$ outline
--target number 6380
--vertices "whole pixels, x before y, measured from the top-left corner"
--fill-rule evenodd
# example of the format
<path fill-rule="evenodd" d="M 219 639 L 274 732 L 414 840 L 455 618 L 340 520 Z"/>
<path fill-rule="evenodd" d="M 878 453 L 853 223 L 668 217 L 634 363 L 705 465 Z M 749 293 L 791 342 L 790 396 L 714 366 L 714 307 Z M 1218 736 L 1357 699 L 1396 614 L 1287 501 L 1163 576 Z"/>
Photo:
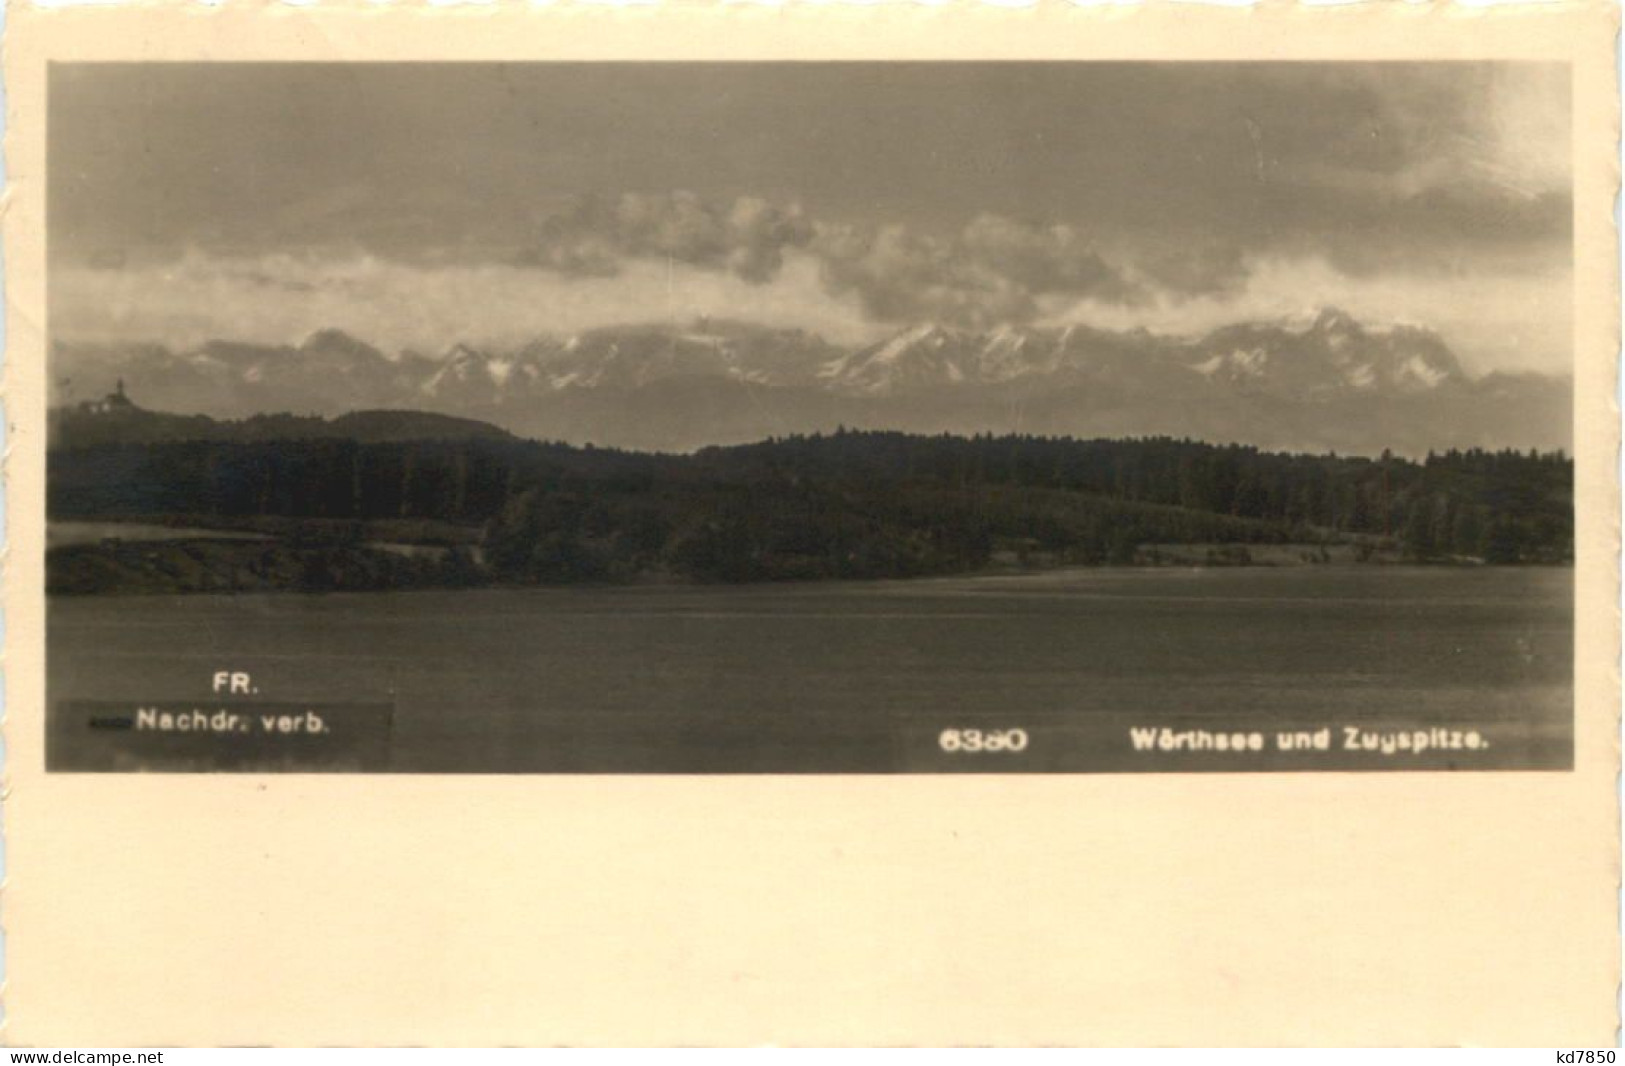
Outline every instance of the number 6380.
<path fill-rule="evenodd" d="M 1029 741 L 1028 732 L 1019 728 L 1004 730 L 952 729 L 942 730 L 938 738 L 939 747 L 946 753 L 991 753 L 1004 752 L 1019 753 L 1027 748 Z"/>

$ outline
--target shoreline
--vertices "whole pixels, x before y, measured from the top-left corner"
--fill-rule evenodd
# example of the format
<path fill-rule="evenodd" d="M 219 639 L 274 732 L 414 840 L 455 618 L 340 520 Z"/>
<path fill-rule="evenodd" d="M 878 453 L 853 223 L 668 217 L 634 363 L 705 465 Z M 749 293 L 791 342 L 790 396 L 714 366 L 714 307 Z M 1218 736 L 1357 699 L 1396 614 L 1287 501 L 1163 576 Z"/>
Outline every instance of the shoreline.
<path fill-rule="evenodd" d="M 462 556 L 414 557 L 371 546 L 302 547 L 272 540 L 198 536 L 158 541 L 106 540 L 98 544 L 73 544 L 47 549 L 47 599 L 149 596 L 320 595 L 498 590 L 592 590 L 654 588 L 802 588 L 985 579 L 1036 578 L 1075 571 L 1139 573 L 1215 570 L 1255 571 L 1388 569 L 1471 570 L 1574 569 L 1572 560 L 1490 565 L 1479 559 L 1407 559 L 1392 549 L 1357 559 L 1352 545 L 1283 544 L 1269 545 L 1139 545 L 1133 563 L 998 560 L 979 567 L 931 573 L 866 577 L 806 577 L 735 581 L 708 581 L 668 573 L 638 572 L 620 578 L 543 582 L 500 580 Z"/>

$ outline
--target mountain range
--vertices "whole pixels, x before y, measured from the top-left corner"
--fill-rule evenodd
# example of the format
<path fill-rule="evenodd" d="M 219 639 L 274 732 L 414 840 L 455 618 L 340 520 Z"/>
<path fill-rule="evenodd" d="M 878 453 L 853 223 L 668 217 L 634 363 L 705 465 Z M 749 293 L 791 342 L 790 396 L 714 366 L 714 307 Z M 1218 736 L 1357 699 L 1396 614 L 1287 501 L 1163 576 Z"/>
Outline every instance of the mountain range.
<path fill-rule="evenodd" d="M 1087 437 L 1167 435 L 1291 450 L 1416 454 L 1451 447 L 1569 448 L 1573 386 L 1567 377 L 1498 373 L 1473 377 L 1437 333 L 1416 326 L 1363 324 L 1333 307 L 1297 319 L 1239 323 L 1194 338 L 1090 328 L 1003 327 L 983 332 L 920 324 L 865 347 L 843 347 L 807 331 L 720 320 L 610 327 L 495 350 L 460 344 L 437 356 L 410 351 L 389 354 L 339 330 L 318 331 L 296 347 L 213 341 L 182 351 L 158 345 L 55 344 L 53 353 L 58 405 L 98 398 L 121 380 L 141 407 L 235 419 L 273 412 L 329 416 L 359 409 L 410 409 L 486 421 L 523 436 L 646 450 L 681 451 L 848 426 L 930 433 L 1016 432 Z"/>

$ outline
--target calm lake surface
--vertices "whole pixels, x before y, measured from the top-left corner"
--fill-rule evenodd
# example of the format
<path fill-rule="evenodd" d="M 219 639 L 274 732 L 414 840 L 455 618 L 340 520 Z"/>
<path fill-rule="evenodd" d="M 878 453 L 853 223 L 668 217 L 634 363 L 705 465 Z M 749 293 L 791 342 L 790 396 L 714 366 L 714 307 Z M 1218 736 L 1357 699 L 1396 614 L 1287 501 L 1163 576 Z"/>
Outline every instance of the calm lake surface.
<path fill-rule="evenodd" d="M 1106 570 L 862 584 L 445 591 L 382 594 L 78 597 L 51 600 L 48 625 L 53 768 L 140 768 L 140 755 L 108 760 L 63 702 L 193 701 L 202 710 L 276 703 L 393 704 L 380 769 L 408 772 L 754 772 L 1534 769 L 1566 768 L 1572 760 L 1573 570 L 1356 567 L 1275 569 Z M 1135 749 L 1131 729 L 1266 731 L 1262 752 Z M 1479 735 L 1483 747 L 1391 752 L 1344 749 L 1347 728 L 1378 736 L 1435 729 Z M 942 738 L 945 730 L 1000 733 L 1022 751 L 972 752 Z M 1280 750 L 1277 732 L 1328 730 L 1329 749 Z M 233 699 L 213 694 L 216 671 L 249 673 L 256 692 Z"/>

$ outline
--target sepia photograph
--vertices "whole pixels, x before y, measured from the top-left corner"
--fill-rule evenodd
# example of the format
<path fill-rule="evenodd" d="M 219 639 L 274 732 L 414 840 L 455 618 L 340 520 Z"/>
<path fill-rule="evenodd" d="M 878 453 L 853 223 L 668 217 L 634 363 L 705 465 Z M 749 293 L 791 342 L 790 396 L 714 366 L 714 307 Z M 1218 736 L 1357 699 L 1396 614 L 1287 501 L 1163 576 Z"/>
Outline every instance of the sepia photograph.
<path fill-rule="evenodd" d="M 330 0 L 315 5 L 16 5 L 5 13 L 5 1043 L 16 1048 L 357 1047 L 1534 1047 L 1576 1056 L 1619 1039 L 1619 97 L 1617 4 L 984 4 L 388 4 Z"/>
<path fill-rule="evenodd" d="M 52 771 L 698 774 L 1565 771 L 1574 767 L 1575 614 L 1573 121 L 1569 64 L 1525 61 L 965 61 L 52 63 L 47 86 L 46 766 Z"/>

